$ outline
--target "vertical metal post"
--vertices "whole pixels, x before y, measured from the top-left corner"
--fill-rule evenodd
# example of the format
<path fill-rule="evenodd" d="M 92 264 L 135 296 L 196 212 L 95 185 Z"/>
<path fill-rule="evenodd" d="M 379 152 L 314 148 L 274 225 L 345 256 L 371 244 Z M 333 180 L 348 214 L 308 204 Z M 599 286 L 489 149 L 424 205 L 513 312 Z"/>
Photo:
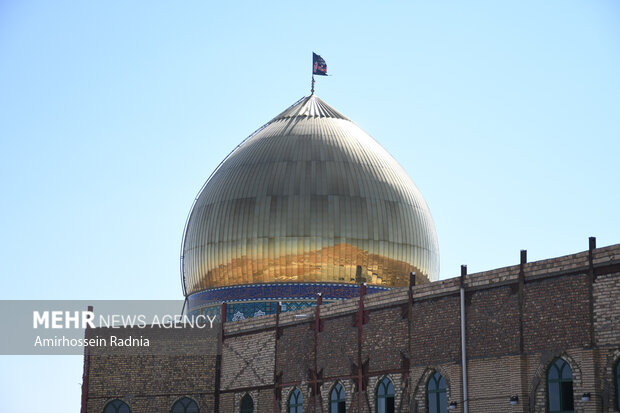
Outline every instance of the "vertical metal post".
<path fill-rule="evenodd" d="M 526 408 L 529 406 L 528 379 L 527 364 L 525 353 L 524 322 L 525 300 L 525 266 L 527 262 L 527 250 L 520 250 L 520 259 L 518 281 L 518 296 L 519 318 L 519 351 L 520 373 L 520 391 L 518 395 L 522 413 L 523 412 L 527 412 Z"/>
<path fill-rule="evenodd" d="M 216 357 L 215 373 L 214 394 L 214 413 L 220 413 L 220 387 L 221 383 L 222 361 L 222 352 L 223 342 L 225 337 L 224 330 L 224 325 L 226 321 L 227 317 L 227 302 L 222 302 L 220 310 L 220 322 L 221 328 L 219 340 L 218 345 L 218 353 Z"/>
<path fill-rule="evenodd" d="M 86 413 L 87 409 L 88 394 L 89 374 L 89 361 L 90 363 L 89 355 L 89 351 L 88 346 L 84 346 L 84 353 L 83 370 L 81 402 L 81 413 Z M 89 339 L 90 336 L 89 331 L 89 327 L 87 323 L 84 335 L 85 339 Z M 92 313 L 93 311 L 93 307 L 88 305 L 87 310 Z"/>
<path fill-rule="evenodd" d="M 520 354 L 523 354 L 524 350 L 523 318 L 524 304 L 524 291 L 525 277 L 524 268 L 527 261 L 527 250 L 520 250 L 520 262 L 518 280 L 518 290 L 519 312 L 519 350 Z"/>
<path fill-rule="evenodd" d="M 460 292 L 460 300 L 461 322 L 461 341 L 462 363 L 462 372 L 463 394 L 464 413 L 468 413 L 468 405 L 469 401 L 468 398 L 467 375 L 466 339 L 466 330 L 465 297 L 465 278 L 467 274 L 467 265 L 461 265 Z"/>
<path fill-rule="evenodd" d="M 357 344 L 357 362 L 358 366 L 357 379 L 358 385 L 357 404 L 358 412 L 363 412 L 362 408 L 363 402 L 362 395 L 364 383 L 364 377 L 362 355 L 363 323 L 364 325 L 364 298 L 366 294 L 366 283 L 363 283 L 360 287 L 360 291 L 359 304 L 356 322 L 358 331 Z"/>
<path fill-rule="evenodd" d="M 589 320 L 590 324 L 589 328 L 590 342 L 590 346 L 594 348 L 596 345 L 594 325 L 594 284 L 596 277 L 594 270 L 594 251 L 596 248 L 596 237 L 589 237 L 588 262 L 589 266 L 587 278 L 589 299 L 589 311 L 590 315 Z"/>
<path fill-rule="evenodd" d="M 279 324 L 281 309 L 281 304 L 279 301 L 276 305 L 275 335 L 274 350 L 274 375 L 273 379 L 274 383 L 273 408 L 273 413 L 278 413 L 280 410 L 278 404 L 281 395 L 280 388 L 281 384 L 277 369 L 278 365 L 278 348 L 277 350 L 278 342 L 279 337 L 280 339 Z"/>
<path fill-rule="evenodd" d="M 410 272 L 408 294 L 407 313 L 407 329 L 408 333 L 407 338 L 407 356 L 409 363 L 412 357 L 412 338 L 413 330 L 412 326 L 413 310 L 413 288 L 416 284 L 415 277 L 415 272 Z M 410 407 L 412 402 L 412 397 L 409 393 L 409 368 L 410 364 L 408 364 L 403 376 L 404 383 L 403 390 L 403 395 L 401 399 L 399 412 L 403 409 L 403 406 L 406 400 Z M 409 397 L 405 397 L 406 394 Z"/>
<path fill-rule="evenodd" d="M 222 302 L 221 307 L 221 320 L 222 334 L 222 338 L 223 340 L 224 324 L 226 322 L 227 316 L 227 304 L 226 302 Z"/>
<path fill-rule="evenodd" d="M 588 287 L 589 299 L 590 345 L 592 349 L 592 353 L 594 366 L 594 380 L 595 386 L 593 395 L 594 405 L 596 408 L 598 403 L 597 401 L 600 397 L 600 411 L 607 411 L 606 400 L 603 396 L 602 388 L 599 387 L 600 379 L 600 371 L 602 371 L 599 361 L 600 353 L 596 341 L 594 323 L 595 319 L 594 314 L 594 284 L 596 280 L 596 275 L 594 269 L 594 252 L 596 248 L 596 237 L 589 237 L 588 261 L 589 267 L 587 279 L 588 281 Z"/>
<path fill-rule="evenodd" d="M 319 378 L 318 365 L 319 337 L 319 332 L 321 331 L 320 308 L 322 304 L 322 293 L 317 293 L 317 304 L 315 308 L 314 333 L 314 376 L 313 381 L 314 403 L 314 412 L 317 412 L 317 403 L 319 400 L 319 389 L 318 382 Z M 323 405 L 321 402 L 320 407 L 323 412 Z"/>

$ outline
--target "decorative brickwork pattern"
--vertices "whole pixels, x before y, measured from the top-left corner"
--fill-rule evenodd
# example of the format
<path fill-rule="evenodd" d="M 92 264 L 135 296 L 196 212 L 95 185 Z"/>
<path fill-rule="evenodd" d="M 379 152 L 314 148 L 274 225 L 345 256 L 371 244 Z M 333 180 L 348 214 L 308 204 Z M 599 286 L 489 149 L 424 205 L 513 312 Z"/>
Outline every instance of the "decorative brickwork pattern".
<path fill-rule="evenodd" d="M 226 390 L 242 388 L 254 387 L 273 383 L 274 363 L 274 350 L 275 338 L 273 330 L 249 335 L 243 335 L 234 337 L 226 338 L 223 343 L 222 352 L 222 368 L 221 389 Z"/>
<path fill-rule="evenodd" d="M 467 323 L 467 337 L 468 358 L 473 358 L 495 356 L 519 352 L 519 308 L 517 290 L 508 286 L 492 288 L 472 292 L 467 295 L 467 311 L 466 315 Z"/>

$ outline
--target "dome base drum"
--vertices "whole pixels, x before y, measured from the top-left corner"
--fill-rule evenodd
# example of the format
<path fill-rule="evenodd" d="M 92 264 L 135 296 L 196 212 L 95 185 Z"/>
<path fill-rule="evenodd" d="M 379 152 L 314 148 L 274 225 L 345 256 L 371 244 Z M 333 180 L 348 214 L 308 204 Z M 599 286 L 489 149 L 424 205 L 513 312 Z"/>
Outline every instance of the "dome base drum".
<path fill-rule="evenodd" d="M 278 302 L 282 306 L 281 311 L 283 312 L 299 310 L 316 305 L 318 294 L 321 294 L 323 304 L 335 302 L 360 296 L 360 285 L 319 283 L 270 283 L 266 284 L 254 284 L 216 288 L 195 293 L 188 297 L 189 314 L 219 315 L 222 301 L 227 303 L 227 321 L 234 321 L 267 314 L 275 314 Z M 389 288 L 374 286 L 366 286 L 366 294 L 370 294 L 389 290 Z"/>

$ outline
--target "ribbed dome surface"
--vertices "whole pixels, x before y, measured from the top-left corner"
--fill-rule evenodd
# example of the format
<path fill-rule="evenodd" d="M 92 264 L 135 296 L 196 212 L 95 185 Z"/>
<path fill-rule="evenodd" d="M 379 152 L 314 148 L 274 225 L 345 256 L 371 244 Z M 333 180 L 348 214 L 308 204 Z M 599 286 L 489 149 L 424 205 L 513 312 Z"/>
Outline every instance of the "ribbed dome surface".
<path fill-rule="evenodd" d="M 436 233 L 430 212 L 421 194 L 402 168 L 377 142 L 352 122 L 313 94 L 281 113 L 231 153 L 206 183 L 193 206 L 184 235 L 182 270 L 187 295 L 210 288 L 253 283 L 304 282 L 366 283 L 390 287 L 407 285 L 409 272 L 414 271 L 421 277 L 436 281 L 439 274 L 439 257 Z"/>

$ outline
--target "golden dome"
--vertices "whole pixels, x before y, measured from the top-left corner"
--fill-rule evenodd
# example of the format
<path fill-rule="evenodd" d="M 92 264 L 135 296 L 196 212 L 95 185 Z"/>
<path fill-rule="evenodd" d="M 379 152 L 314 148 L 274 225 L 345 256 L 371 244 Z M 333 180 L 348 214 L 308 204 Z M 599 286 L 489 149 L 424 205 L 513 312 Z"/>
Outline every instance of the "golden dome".
<path fill-rule="evenodd" d="M 434 224 L 429 210 L 421 194 L 404 170 L 386 150 L 350 120 L 312 94 L 290 107 L 240 144 L 216 169 L 201 190 L 192 208 L 185 231 L 182 250 L 182 275 L 186 295 L 212 288 L 246 284 L 283 282 L 367 284 L 390 287 L 407 285 L 410 271 L 415 271 L 422 279 L 437 280 L 439 275 L 439 251 Z"/>

